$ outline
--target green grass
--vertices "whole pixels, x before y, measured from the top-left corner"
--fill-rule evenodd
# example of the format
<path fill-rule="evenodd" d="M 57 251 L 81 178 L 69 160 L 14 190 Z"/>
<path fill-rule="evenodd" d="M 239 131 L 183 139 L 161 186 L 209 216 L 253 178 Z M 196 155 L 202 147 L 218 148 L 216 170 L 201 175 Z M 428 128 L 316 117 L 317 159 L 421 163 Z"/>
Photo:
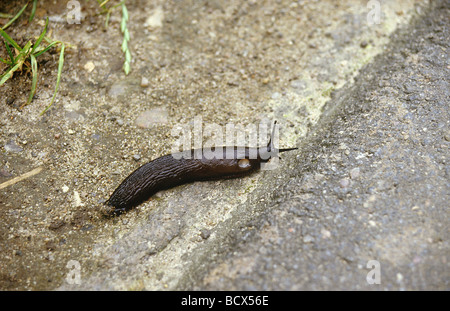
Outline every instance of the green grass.
<path fill-rule="evenodd" d="M 59 41 L 53 41 L 45 37 L 48 27 L 48 17 L 46 20 L 44 28 L 42 32 L 35 42 L 29 41 L 22 47 L 5 32 L 5 29 L 11 25 L 24 11 L 28 5 L 27 3 L 4 27 L 0 28 L 0 34 L 3 38 L 6 49 L 9 59 L 4 59 L 0 57 L 0 61 L 7 65 L 6 71 L 0 75 L 0 87 L 13 77 L 14 73 L 23 71 L 24 65 L 26 70 L 31 72 L 32 78 L 31 90 L 27 102 L 20 106 L 21 110 L 26 105 L 30 104 L 37 90 L 38 72 L 38 67 L 37 58 L 51 48 L 57 45 L 61 45 L 56 85 L 54 93 L 50 103 L 41 114 L 45 113 L 52 105 L 55 99 L 61 76 L 64 59 L 64 54 L 65 46 L 63 42 Z M 29 20 L 30 22 L 34 17 L 37 0 L 34 0 L 31 14 Z M 48 43 L 45 47 L 41 44 L 44 39 Z"/>
<path fill-rule="evenodd" d="M 46 20 L 44 28 L 42 32 L 35 42 L 29 41 L 22 47 L 8 35 L 5 30 L 15 22 L 23 13 L 28 8 L 30 1 L 15 14 L 0 13 L 0 17 L 5 18 L 11 18 L 0 30 L 0 34 L 3 39 L 8 56 L 6 59 L 0 57 L 0 61 L 7 65 L 6 70 L 0 76 L 0 87 L 13 77 L 14 73 L 23 71 L 25 66 L 26 72 L 31 72 L 31 89 L 27 101 L 20 108 L 30 104 L 37 90 L 38 74 L 38 63 L 37 58 L 51 48 L 59 45 L 61 47 L 58 65 L 57 79 L 55 89 L 51 100 L 48 106 L 39 115 L 43 115 L 54 103 L 59 86 L 64 62 L 64 58 L 65 44 L 60 41 L 53 41 L 46 37 L 48 26 L 48 17 Z M 123 69 L 127 76 L 131 70 L 131 54 L 128 43 L 130 39 L 127 23 L 129 19 L 128 11 L 125 4 L 125 0 L 123 0 L 117 4 L 107 6 L 110 0 L 97 0 L 98 3 L 102 10 L 101 14 L 106 14 L 105 28 L 108 26 L 110 15 L 114 9 L 121 7 L 122 15 L 120 26 L 123 37 L 121 48 L 125 59 Z M 37 0 L 33 0 L 29 22 L 33 21 L 36 10 Z M 42 45 L 43 40 L 48 44 Z"/>
<path fill-rule="evenodd" d="M 99 5 L 102 10 L 101 14 L 106 14 L 105 27 L 106 28 L 108 27 L 110 16 L 113 10 L 120 6 L 122 10 L 122 15 L 120 27 L 123 37 L 122 45 L 121 47 L 125 57 L 123 68 L 126 75 L 128 75 L 131 69 L 131 53 L 128 44 L 129 40 L 130 42 L 130 37 L 129 32 L 127 27 L 127 23 L 129 19 L 129 15 L 125 3 L 126 1 L 124 0 L 117 4 L 107 7 L 107 5 L 110 0 L 97 0 Z"/>
<path fill-rule="evenodd" d="M 127 22 L 129 18 L 128 11 L 125 5 L 125 1 L 123 2 L 122 3 L 122 15 L 121 26 L 121 30 L 124 36 L 122 44 L 122 51 L 125 55 L 125 61 L 123 66 L 123 70 L 127 76 L 130 71 L 131 67 L 131 55 L 130 51 L 128 47 L 128 42 L 130 39 L 129 32 L 127 28 Z"/>
<path fill-rule="evenodd" d="M 26 8 L 27 8 L 28 4 L 29 3 L 25 4 L 19 12 L 6 24 L 1 28 L 4 30 L 10 26 L 23 12 Z"/>

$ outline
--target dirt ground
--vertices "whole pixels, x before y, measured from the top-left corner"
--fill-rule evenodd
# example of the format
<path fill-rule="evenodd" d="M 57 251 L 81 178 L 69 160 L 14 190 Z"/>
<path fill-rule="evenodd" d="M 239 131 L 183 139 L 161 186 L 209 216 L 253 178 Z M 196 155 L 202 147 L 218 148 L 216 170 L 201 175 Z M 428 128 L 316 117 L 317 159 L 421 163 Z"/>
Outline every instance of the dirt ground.
<path fill-rule="evenodd" d="M 429 275 L 426 265 L 420 272 L 431 276 L 405 284 L 409 273 L 390 263 L 383 289 L 448 289 L 448 212 L 441 207 L 449 193 L 448 180 L 448 134 L 443 134 L 436 166 L 432 198 L 421 192 L 400 191 L 402 197 L 417 197 L 405 211 L 387 212 L 394 200 L 396 177 L 384 175 L 381 181 L 370 172 L 377 164 L 363 159 L 378 151 L 371 136 L 360 142 L 346 127 L 330 126 L 329 119 L 344 120 L 354 115 L 355 129 L 374 128 L 374 133 L 391 128 L 391 123 L 361 123 L 372 110 L 358 110 L 364 103 L 376 100 L 381 110 L 374 109 L 374 120 L 388 120 L 389 111 L 382 108 L 395 101 L 396 94 L 368 89 L 372 86 L 386 87 L 370 73 L 362 74 L 381 55 L 390 53 L 398 36 L 405 36 L 412 22 L 439 10 L 448 13 L 448 2 L 408 1 L 381 1 L 380 24 L 370 24 L 368 1 L 161 1 L 128 0 L 131 64 L 131 74 L 124 75 L 120 9 L 113 10 L 108 27 L 96 1 L 81 1 L 81 24 L 68 24 L 66 18 L 68 10 L 66 1 L 39 0 L 35 19 L 28 24 L 29 10 L 6 30 L 21 46 L 39 36 L 48 15 L 50 36 L 67 44 L 61 83 L 55 103 L 42 117 L 38 115 L 50 102 L 56 81 L 59 51 L 55 48 L 38 58 L 39 76 L 37 92 L 31 104 L 21 109 L 29 94 L 32 79 L 25 71 L 17 74 L 0 88 L 0 184 L 38 168 L 39 173 L 0 190 L 0 290 L 109 289 L 129 290 L 202 289 L 371 289 L 358 280 L 370 259 L 397 261 L 401 267 L 435 262 L 436 266 Z M 190 125 L 199 115 L 205 123 L 255 124 L 279 120 L 281 147 L 297 146 L 301 149 L 283 157 L 279 169 L 239 179 L 188 184 L 159 193 L 133 210 L 119 217 L 103 217 L 103 203 L 126 176 L 139 166 L 159 156 L 170 153 L 176 138 L 170 133 L 177 125 Z M 409 92 L 404 82 L 415 72 L 421 46 L 410 46 L 400 40 L 405 47 L 395 55 L 409 59 L 392 78 L 392 89 Z M 392 246 L 381 243 L 385 235 L 374 230 L 381 227 L 401 226 L 404 215 L 421 212 L 429 230 L 417 231 L 416 221 L 402 234 L 396 231 Z M 351 197 L 346 189 L 355 182 L 340 173 L 338 161 L 350 155 L 356 157 L 358 169 L 350 174 L 364 176 L 365 188 Z M 404 263 L 399 244 L 419 236 L 421 254 Z M 0 3 L 0 12 L 15 13 L 26 1 Z M 418 182 L 430 172 L 417 169 L 408 181 L 399 178 L 400 185 Z M 74 284 L 67 278 L 73 271 L 73 262 L 79 263 L 81 282 Z M 431 18 L 434 37 L 443 35 L 449 21 L 440 25 Z M 437 50 L 447 54 L 447 63 L 437 54 L 448 74 L 448 36 Z M 401 147 L 405 156 L 421 148 L 392 143 L 389 150 Z M 335 111 L 345 97 L 354 105 L 342 114 Z M 431 78 L 439 74 L 433 72 L 426 77 L 437 91 L 447 88 Z M 329 277 L 329 271 L 349 272 L 347 277 Z M 337 226 L 320 227 L 332 214 Z M 325 190 L 332 192 L 336 185 L 338 195 L 327 197 Z M 344 155 L 326 149 L 334 144 Z M 371 251 L 363 256 L 359 251 L 368 245 Z M 431 118 L 445 117 L 443 108 Z M 414 119 L 416 125 L 436 121 Z M 361 206 L 372 211 L 358 215 Z M 1 45 L 0 56 L 6 58 L 6 49 Z M 409 95 L 424 96 L 410 88 Z M 380 175 L 393 170 L 385 165 Z M 322 264 L 318 267 L 310 266 L 316 259 Z M 423 206 L 432 209 L 428 218 Z M 355 91 L 362 97 L 347 97 Z M 440 104 L 448 109 L 448 98 Z M 345 222 L 335 221 L 340 213 Z M 238 246 L 247 244 L 249 253 Z M 363 214 L 367 223 L 359 226 Z M 401 134 L 393 128 L 393 138 Z M 448 130 L 448 119 L 441 127 Z M 320 245 L 320 236 L 328 242 Z"/>

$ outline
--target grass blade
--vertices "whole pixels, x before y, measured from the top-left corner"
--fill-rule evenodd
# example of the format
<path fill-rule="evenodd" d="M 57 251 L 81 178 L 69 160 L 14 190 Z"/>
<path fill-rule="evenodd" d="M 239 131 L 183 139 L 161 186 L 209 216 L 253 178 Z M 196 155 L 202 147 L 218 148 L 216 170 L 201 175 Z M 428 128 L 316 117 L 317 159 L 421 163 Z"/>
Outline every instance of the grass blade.
<path fill-rule="evenodd" d="M 125 5 L 125 1 L 121 1 L 122 11 L 122 18 L 120 27 L 123 34 L 122 50 L 125 55 L 125 61 L 123 67 L 126 76 L 127 75 L 129 74 L 131 68 L 130 63 L 131 65 L 131 54 L 128 46 L 128 42 L 130 38 L 129 32 L 127 28 L 127 22 L 129 18 L 128 11 Z"/>
<path fill-rule="evenodd" d="M 106 4 L 108 4 L 106 3 L 110 1 L 108 0 L 106 0 L 99 4 L 100 7 L 102 7 Z"/>
<path fill-rule="evenodd" d="M 1 27 L 0 29 L 0 35 L 2 35 L 6 40 L 8 42 L 15 48 L 19 51 L 22 51 L 22 49 Z"/>
<path fill-rule="evenodd" d="M 128 44 L 126 39 L 124 37 L 121 48 L 123 53 L 125 53 L 128 49 Z"/>
<path fill-rule="evenodd" d="M 7 52 L 11 60 L 11 64 L 14 64 L 14 57 L 8 43 L 5 40 L 5 44 Z"/>
<path fill-rule="evenodd" d="M 128 75 L 131 69 L 130 66 L 129 62 L 124 62 L 123 69 L 126 75 Z"/>
<path fill-rule="evenodd" d="M 0 18 L 4 18 L 4 19 L 13 17 L 13 15 L 5 13 L 0 13 Z"/>
<path fill-rule="evenodd" d="M 13 64 L 9 61 L 5 60 L 4 59 L 0 57 L 0 61 L 6 64 L 11 66 Z"/>
<path fill-rule="evenodd" d="M 26 59 L 28 54 L 31 47 L 31 41 L 28 41 L 27 44 L 26 44 L 15 58 L 14 63 L 22 62 L 23 63 Z M 22 60 L 22 61 L 19 60 L 23 59 Z"/>
<path fill-rule="evenodd" d="M 125 5 L 125 1 L 123 1 L 122 4 L 122 16 L 124 17 L 122 17 L 125 21 L 126 22 L 127 22 L 129 18 L 128 11 Z"/>
<path fill-rule="evenodd" d="M 11 68 L 5 73 L 0 81 L 0 86 L 4 84 L 8 79 L 12 77 L 13 73 L 20 67 L 21 63 L 17 63 L 14 67 Z"/>
<path fill-rule="evenodd" d="M 105 28 L 108 28 L 110 17 L 111 12 L 109 10 L 106 15 L 105 22 Z"/>
<path fill-rule="evenodd" d="M 31 14 L 29 20 L 30 23 L 34 18 L 36 10 L 37 2 L 37 0 L 34 0 L 33 3 Z"/>
<path fill-rule="evenodd" d="M 28 4 L 29 3 L 25 4 L 19 12 L 2 28 L 3 30 L 10 26 L 17 18 L 21 15 L 28 5 Z"/>
<path fill-rule="evenodd" d="M 48 46 L 41 50 L 35 53 L 34 55 L 37 57 L 49 50 L 50 48 L 59 43 L 62 43 L 59 41 L 55 41 L 51 42 Z"/>
<path fill-rule="evenodd" d="M 49 20 L 48 17 L 47 17 L 44 29 L 43 31 L 34 45 L 33 48 L 31 52 L 32 55 L 36 49 L 37 48 L 38 48 L 45 35 L 47 31 L 48 25 Z"/>
<path fill-rule="evenodd" d="M 25 105 L 27 105 L 32 102 L 33 97 L 36 92 L 37 82 L 38 76 L 37 67 L 37 63 L 36 58 L 32 53 L 30 56 L 31 60 L 32 80 L 32 85 L 29 97 Z"/>
<path fill-rule="evenodd" d="M 42 111 L 40 115 L 42 116 L 52 105 L 55 99 L 59 85 L 64 61 L 64 52 L 65 46 L 62 42 L 61 49 L 59 60 L 58 71 L 56 84 L 55 91 L 53 95 L 52 99 L 49 105 Z"/>

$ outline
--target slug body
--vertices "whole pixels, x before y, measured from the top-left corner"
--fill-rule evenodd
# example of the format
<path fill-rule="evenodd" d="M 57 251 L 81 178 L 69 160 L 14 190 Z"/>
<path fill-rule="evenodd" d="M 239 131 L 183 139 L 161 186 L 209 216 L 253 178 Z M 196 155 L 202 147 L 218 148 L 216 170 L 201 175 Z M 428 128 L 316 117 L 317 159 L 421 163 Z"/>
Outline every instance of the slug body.
<path fill-rule="evenodd" d="M 137 205 L 146 200 L 158 191 L 168 189 L 183 184 L 196 181 L 209 180 L 227 178 L 233 178 L 246 175 L 260 168 L 262 163 L 267 162 L 273 157 L 282 152 L 296 149 L 298 148 L 279 149 L 275 149 L 272 143 L 273 132 L 269 144 L 265 147 L 260 148 L 238 147 L 227 147 L 196 149 L 185 152 L 171 154 L 160 157 L 145 164 L 134 171 L 123 181 L 113 193 L 106 204 L 114 207 L 116 213 L 125 211 Z"/>

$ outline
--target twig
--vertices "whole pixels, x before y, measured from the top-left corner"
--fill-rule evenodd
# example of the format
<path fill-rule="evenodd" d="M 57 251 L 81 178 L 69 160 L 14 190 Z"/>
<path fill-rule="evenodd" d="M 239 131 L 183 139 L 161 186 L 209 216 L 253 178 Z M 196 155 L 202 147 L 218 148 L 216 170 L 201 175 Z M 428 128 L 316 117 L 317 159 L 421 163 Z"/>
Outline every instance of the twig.
<path fill-rule="evenodd" d="M 0 190 L 7 187 L 12 185 L 23 180 L 33 176 L 41 172 L 43 168 L 42 166 L 40 167 L 38 167 L 29 172 L 23 174 L 17 177 L 11 179 L 1 184 L 0 185 Z"/>

